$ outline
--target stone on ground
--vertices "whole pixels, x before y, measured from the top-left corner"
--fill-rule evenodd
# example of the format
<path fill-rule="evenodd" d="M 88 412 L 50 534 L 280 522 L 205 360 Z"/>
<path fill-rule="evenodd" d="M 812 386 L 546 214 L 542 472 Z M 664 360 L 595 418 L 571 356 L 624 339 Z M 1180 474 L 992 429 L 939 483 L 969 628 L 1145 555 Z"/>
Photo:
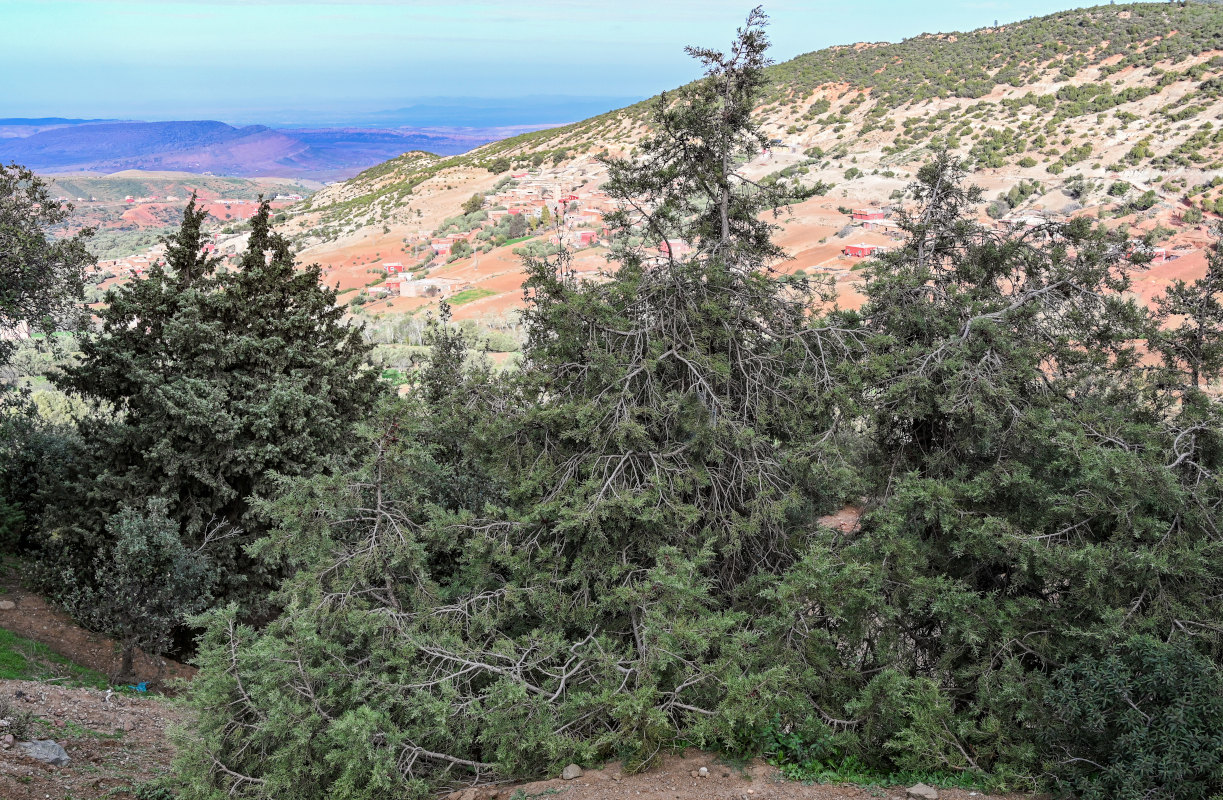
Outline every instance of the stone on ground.
<path fill-rule="evenodd" d="M 71 760 L 63 747 L 51 740 L 37 740 L 35 741 L 18 743 L 19 747 L 24 750 L 25 754 L 40 761 L 57 766 L 64 766 Z"/>

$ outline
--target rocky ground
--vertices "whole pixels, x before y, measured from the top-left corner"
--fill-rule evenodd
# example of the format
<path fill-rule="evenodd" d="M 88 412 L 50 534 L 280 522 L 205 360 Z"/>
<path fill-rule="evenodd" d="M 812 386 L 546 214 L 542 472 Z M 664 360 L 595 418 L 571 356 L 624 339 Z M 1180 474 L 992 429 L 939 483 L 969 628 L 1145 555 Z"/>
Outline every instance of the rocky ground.
<path fill-rule="evenodd" d="M 0 797 L 4 800 L 83 800 L 87 798 L 134 799 L 136 787 L 167 772 L 173 751 L 165 733 L 170 726 L 182 722 L 185 712 L 166 699 L 90 689 L 68 688 L 26 681 L 0 681 L 0 730 L 11 731 L 0 735 Z M 22 740 L 53 741 L 67 752 L 68 763 L 56 766 L 31 757 L 18 742 Z"/>

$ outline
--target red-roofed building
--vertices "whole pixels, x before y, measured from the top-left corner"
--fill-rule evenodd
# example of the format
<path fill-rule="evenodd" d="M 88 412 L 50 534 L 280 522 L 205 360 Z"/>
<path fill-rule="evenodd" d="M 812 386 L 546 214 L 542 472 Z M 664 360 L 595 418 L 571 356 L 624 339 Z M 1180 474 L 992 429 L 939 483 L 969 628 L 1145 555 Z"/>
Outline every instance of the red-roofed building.
<path fill-rule="evenodd" d="M 856 221 L 867 221 L 882 220 L 886 218 L 886 212 L 882 209 L 871 209 L 856 209 L 852 211 L 852 218 Z"/>

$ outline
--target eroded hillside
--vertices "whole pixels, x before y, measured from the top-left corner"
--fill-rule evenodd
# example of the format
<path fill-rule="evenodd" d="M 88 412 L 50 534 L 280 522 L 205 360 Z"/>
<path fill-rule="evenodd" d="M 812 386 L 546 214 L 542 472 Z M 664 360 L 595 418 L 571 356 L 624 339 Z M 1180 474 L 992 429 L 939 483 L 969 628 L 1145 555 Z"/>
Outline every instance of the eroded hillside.
<path fill-rule="evenodd" d="M 895 235 L 885 209 L 899 202 L 916 168 L 944 145 L 970 161 L 988 200 L 979 211 L 1005 225 L 1091 212 L 1134 227 L 1165 253 L 1153 269 L 1179 273 L 1198 260 L 1208 220 L 1223 208 L 1218 170 L 1223 164 L 1223 8 L 1211 4 L 1145 4 L 1099 6 L 966 33 L 925 35 L 895 44 L 863 43 L 813 52 L 771 67 L 767 101 L 758 110 L 772 144 L 745 168 L 751 178 L 832 190 L 794 206 L 781 219 L 780 240 L 794 258 L 783 269 L 829 272 L 837 279 L 843 302 L 854 303 L 859 255 L 890 244 Z M 412 310 L 462 292 L 459 317 L 497 317 L 520 302 L 518 256 L 529 243 L 505 229 L 505 217 L 524 215 L 539 252 L 558 243 L 577 249 L 578 269 L 595 271 L 604 264 L 602 215 L 611 205 L 598 189 L 606 174 L 597 157 L 630 155 L 647 128 L 649 106 L 657 99 L 571 125 L 507 139 L 450 159 L 411 152 L 316 194 L 291 215 L 288 224 L 304 260 L 320 262 L 357 312 L 378 315 Z M 845 212 L 858 208 L 883 209 L 884 221 L 855 219 Z M 475 194 L 484 198 L 475 214 L 461 209 Z M 401 285 L 422 280 L 437 282 L 403 290 Z M 1180 256 L 1194 256 L 1174 270 L 1170 265 Z M 558 235 L 554 221 L 559 213 L 565 218 Z"/>

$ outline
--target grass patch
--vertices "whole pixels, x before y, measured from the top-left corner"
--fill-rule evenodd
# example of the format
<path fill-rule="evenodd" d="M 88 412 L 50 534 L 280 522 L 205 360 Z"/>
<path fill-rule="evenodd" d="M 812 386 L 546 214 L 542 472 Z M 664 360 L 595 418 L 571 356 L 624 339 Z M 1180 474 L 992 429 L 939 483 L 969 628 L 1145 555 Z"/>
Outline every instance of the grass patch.
<path fill-rule="evenodd" d="M 483 288 L 472 288 L 460 292 L 447 299 L 447 303 L 452 306 L 460 305 L 472 302 L 476 300 L 495 295 L 496 292 Z"/>
<path fill-rule="evenodd" d="M 508 246 L 520 243 L 536 237 L 533 235 L 529 235 L 527 236 L 520 237 L 513 239 L 507 240 L 503 246 Z"/>
<path fill-rule="evenodd" d="M 0 629 L 0 679 L 54 682 L 68 686 L 89 686 L 97 688 L 106 688 L 109 682 L 106 676 L 100 672 L 76 664 L 52 651 L 45 645 L 19 636 L 9 631 Z"/>
<path fill-rule="evenodd" d="M 409 378 L 406 372 L 392 368 L 382 370 L 381 379 L 396 387 L 408 383 Z"/>

